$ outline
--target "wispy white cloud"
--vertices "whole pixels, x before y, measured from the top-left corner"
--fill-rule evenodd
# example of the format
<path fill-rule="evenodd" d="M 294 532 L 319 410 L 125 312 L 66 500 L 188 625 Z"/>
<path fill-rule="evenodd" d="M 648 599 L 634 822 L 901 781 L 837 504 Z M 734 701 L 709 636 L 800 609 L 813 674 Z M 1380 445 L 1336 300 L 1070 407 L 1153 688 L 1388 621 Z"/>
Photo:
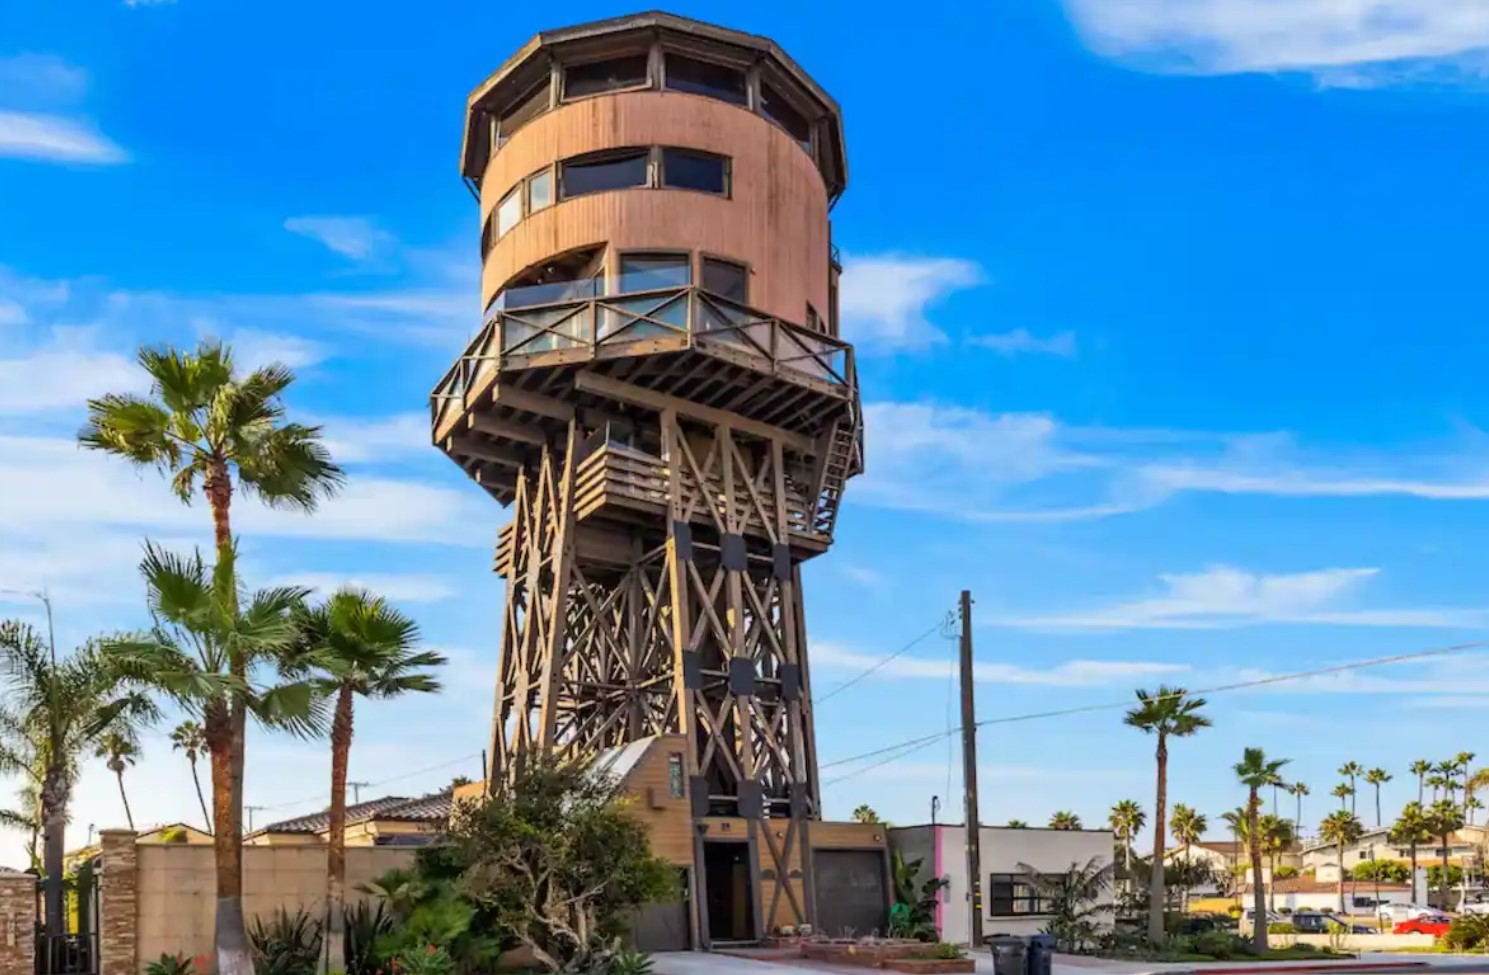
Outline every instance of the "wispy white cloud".
<path fill-rule="evenodd" d="M 0 158 L 6 157 L 39 161 L 95 165 L 111 165 L 126 162 L 128 157 L 124 150 L 86 121 L 56 115 L 13 111 L 0 111 Z"/>
<path fill-rule="evenodd" d="M 364 463 L 394 460 L 410 455 L 430 455 L 432 451 L 429 414 L 420 410 L 384 417 L 328 417 L 319 420 L 324 429 L 328 449 L 341 463 Z"/>
<path fill-rule="evenodd" d="M 22 416 L 61 410 L 75 410 L 88 399 L 110 392 L 143 392 L 147 387 L 144 377 L 132 358 L 116 352 L 99 349 L 85 339 L 87 330 L 57 329 L 49 341 L 26 350 L 7 355 L 0 345 L 0 416 Z"/>
<path fill-rule="evenodd" d="M 23 53 L 14 56 L 0 57 L 0 95 L 12 104 L 23 102 L 31 105 L 73 102 L 82 96 L 87 87 L 87 73 L 53 55 L 33 53 Z"/>
<path fill-rule="evenodd" d="M 1336 568 L 1289 574 L 1254 573 L 1227 566 L 1215 566 L 1200 572 L 1160 575 L 1157 594 L 1125 600 L 1089 611 L 991 620 L 996 625 L 1060 631 L 1107 631 L 1145 629 L 1215 629 L 1268 624 L 1300 624 L 1380 627 L 1469 628 L 1489 623 L 1489 610 L 1417 608 L 1395 609 L 1364 609 L 1350 603 L 1380 570 L 1373 568 Z"/>
<path fill-rule="evenodd" d="M 457 596 L 460 591 L 449 579 L 431 574 L 409 573 L 378 573 L 342 574 L 327 572 L 298 572 L 272 579 L 272 585 L 300 587 L 311 590 L 321 596 L 349 587 L 368 590 L 394 603 L 428 603 L 446 600 Z"/>
<path fill-rule="evenodd" d="M 287 219 L 283 224 L 287 231 L 316 241 L 337 254 L 358 262 L 366 262 L 385 255 L 397 245 L 397 239 L 390 233 L 380 228 L 369 218 L 357 216 L 306 216 Z"/>
<path fill-rule="evenodd" d="M 270 333 L 241 327 L 226 336 L 219 336 L 229 343 L 233 351 L 235 363 L 242 369 L 249 370 L 275 363 L 294 369 L 302 369 L 324 362 L 332 353 L 331 347 L 326 343 L 295 335 Z"/>
<path fill-rule="evenodd" d="M 20 303 L 0 297 L 0 326 L 10 326 L 26 324 L 29 320 L 29 316 L 25 308 Z"/>
<path fill-rule="evenodd" d="M 1485 50 L 1489 48 L 1489 0 L 1152 0 L 1065 0 L 1073 20 L 1086 42 L 1097 52 L 1151 70 L 1208 73 L 1308 71 L 1325 83 L 1386 84 L 1408 81 L 1481 82 L 1486 74 Z"/>
<path fill-rule="evenodd" d="M 1019 328 L 1008 332 L 976 336 L 969 340 L 969 344 L 990 349 L 1008 357 L 1025 354 L 1047 355 L 1068 358 L 1077 354 L 1075 332 L 1061 331 L 1044 338 L 1037 337 L 1025 329 Z"/>
<path fill-rule="evenodd" d="M 149 7 L 171 5 L 177 2 L 177 0 L 124 0 L 124 5 L 131 8 L 138 7 Z"/>
<path fill-rule="evenodd" d="M 980 682 L 1034 686 L 1072 687 L 1130 683 L 1134 679 L 1179 673 L 1189 670 L 1188 665 L 1145 661 L 1072 660 L 1044 668 L 1030 668 L 1017 665 L 982 661 L 974 664 L 974 679 Z M 817 694 L 829 692 L 833 685 L 820 677 L 836 671 L 860 672 L 881 663 L 882 658 L 866 654 L 829 642 L 814 642 L 811 649 L 814 672 L 818 674 Z M 916 678 L 945 680 L 952 674 L 954 664 L 950 661 L 901 656 L 882 666 L 875 674 L 880 677 Z"/>
<path fill-rule="evenodd" d="M 841 281 L 839 305 L 844 337 L 856 343 L 864 353 L 922 350 L 947 340 L 944 332 L 928 320 L 929 311 L 938 301 L 955 292 L 981 283 L 982 276 L 977 264 L 963 259 L 887 255 L 846 257 Z"/>

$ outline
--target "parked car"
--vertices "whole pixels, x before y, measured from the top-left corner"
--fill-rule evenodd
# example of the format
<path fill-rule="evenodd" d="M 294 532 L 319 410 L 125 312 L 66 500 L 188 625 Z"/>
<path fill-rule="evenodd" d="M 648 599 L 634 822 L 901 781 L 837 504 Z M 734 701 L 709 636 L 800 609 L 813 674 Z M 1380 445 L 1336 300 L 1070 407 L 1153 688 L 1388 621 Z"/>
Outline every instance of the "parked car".
<path fill-rule="evenodd" d="M 1238 922 L 1238 933 L 1246 935 L 1252 932 L 1255 915 L 1254 909 L 1246 909 Z M 1288 917 L 1273 911 L 1267 911 L 1264 923 L 1269 925 L 1275 923 L 1289 921 Z"/>
<path fill-rule="evenodd" d="M 1437 909 L 1417 904 L 1393 904 L 1382 906 L 1380 914 L 1382 920 L 1393 925 L 1397 923 L 1426 915 L 1434 915 L 1442 913 Z"/>
<path fill-rule="evenodd" d="M 1376 929 L 1366 925 L 1358 924 L 1347 918 L 1332 914 L 1305 911 L 1292 914 L 1290 920 L 1296 931 L 1301 934 L 1329 934 L 1330 925 L 1335 924 L 1343 926 L 1346 931 L 1356 934 L 1376 934 Z"/>
<path fill-rule="evenodd" d="M 1451 918 L 1442 914 L 1429 914 L 1416 917 L 1397 923 L 1392 930 L 1392 934 L 1428 934 L 1439 937 L 1447 933 L 1451 925 Z"/>

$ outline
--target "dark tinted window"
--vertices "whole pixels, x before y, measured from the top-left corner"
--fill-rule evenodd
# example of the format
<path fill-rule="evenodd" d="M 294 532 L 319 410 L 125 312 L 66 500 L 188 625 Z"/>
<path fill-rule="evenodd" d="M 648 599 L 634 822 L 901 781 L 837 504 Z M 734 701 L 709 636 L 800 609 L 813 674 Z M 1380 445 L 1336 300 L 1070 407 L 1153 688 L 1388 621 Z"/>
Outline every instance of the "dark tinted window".
<path fill-rule="evenodd" d="M 782 127 L 797 141 L 805 145 L 809 144 L 811 139 L 811 128 L 808 119 L 789 102 L 785 98 L 780 92 L 769 85 L 762 82 L 760 91 L 761 101 L 760 107 L 763 114 Z"/>
<path fill-rule="evenodd" d="M 728 194 L 728 160 L 724 157 L 685 149 L 663 148 L 662 153 L 662 185 L 668 188 L 687 189 L 719 194 Z"/>
<path fill-rule="evenodd" d="M 701 285 L 703 289 L 741 304 L 747 303 L 748 295 L 748 269 L 742 265 L 732 262 L 705 257 L 702 262 L 701 275 Z"/>
<path fill-rule="evenodd" d="M 576 97 L 621 89 L 641 86 L 647 82 L 648 54 L 635 55 L 570 66 L 565 69 L 564 97 Z"/>
<path fill-rule="evenodd" d="M 647 185 L 648 150 L 642 148 L 577 157 L 561 163 L 561 200 L 591 193 Z"/>
<path fill-rule="evenodd" d="M 499 116 L 498 129 L 498 144 L 504 143 L 509 136 L 521 126 L 549 108 L 549 84 L 545 82 L 537 86 L 517 101 Z"/>
<path fill-rule="evenodd" d="M 686 286 L 691 283 L 691 268 L 689 254 L 633 254 L 622 256 L 620 263 L 620 293 L 625 293 Z"/>
<path fill-rule="evenodd" d="M 741 105 L 747 102 L 745 73 L 738 69 L 670 53 L 665 56 L 666 88 L 674 90 L 702 95 Z"/>

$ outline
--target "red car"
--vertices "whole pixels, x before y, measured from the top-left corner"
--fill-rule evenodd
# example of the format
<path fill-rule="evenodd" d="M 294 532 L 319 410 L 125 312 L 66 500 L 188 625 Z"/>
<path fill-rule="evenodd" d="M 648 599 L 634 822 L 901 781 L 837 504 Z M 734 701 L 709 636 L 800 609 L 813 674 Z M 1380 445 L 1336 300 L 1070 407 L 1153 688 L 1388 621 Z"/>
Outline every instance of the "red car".
<path fill-rule="evenodd" d="M 1393 934 L 1410 934 L 1415 933 L 1428 934 L 1439 937 L 1447 933 L 1451 924 L 1451 919 L 1444 915 L 1424 915 L 1397 923 L 1393 928 Z"/>

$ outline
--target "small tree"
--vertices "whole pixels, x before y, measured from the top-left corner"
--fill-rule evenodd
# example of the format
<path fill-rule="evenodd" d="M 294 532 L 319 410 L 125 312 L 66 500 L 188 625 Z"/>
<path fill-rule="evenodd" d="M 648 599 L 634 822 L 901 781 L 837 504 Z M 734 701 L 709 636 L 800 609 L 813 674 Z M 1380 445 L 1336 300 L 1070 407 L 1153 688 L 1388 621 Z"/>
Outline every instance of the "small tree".
<path fill-rule="evenodd" d="M 866 804 L 861 804 L 853 810 L 851 817 L 854 822 L 869 824 L 877 824 L 888 825 L 873 808 Z"/>
<path fill-rule="evenodd" d="M 1044 932 L 1055 939 L 1057 951 L 1065 952 L 1080 951 L 1097 938 L 1097 916 L 1110 909 L 1110 905 L 1101 903 L 1102 896 L 1111 886 L 1114 863 L 1103 864 L 1100 857 L 1093 857 L 1084 864 L 1072 863 L 1068 871 L 1061 873 L 1043 873 L 1026 864 L 1019 863 L 1024 883 L 1034 889 L 1050 919 Z"/>
<path fill-rule="evenodd" d="M 95 748 L 95 757 L 105 759 L 107 767 L 116 777 L 121 799 L 129 828 L 134 831 L 135 826 L 124 783 L 124 773 L 127 768 L 136 764 L 139 753 L 138 741 L 131 728 L 110 730 L 98 742 Z"/>
<path fill-rule="evenodd" d="M 1248 798 L 1246 806 L 1247 845 L 1252 873 L 1254 918 L 1253 941 L 1257 953 L 1265 952 L 1267 947 L 1266 904 L 1262 882 L 1262 863 L 1263 837 L 1259 823 L 1260 790 L 1281 781 L 1280 770 L 1289 761 L 1285 759 L 1269 760 L 1261 748 L 1246 747 L 1243 752 L 1243 759 L 1233 767 L 1237 777 L 1248 790 Z"/>
<path fill-rule="evenodd" d="M 1078 815 L 1069 811 L 1058 811 L 1050 817 L 1049 828 L 1054 830 L 1075 831 L 1082 829 L 1082 823 Z"/>
<path fill-rule="evenodd" d="M 1344 849 L 1358 840 L 1363 830 L 1357 818 L 1346 810 L 1342 809 L 1327 816 L 1320 824 L 1320 834 L 1322 838 L 1334 844 L 1338 853 L 1339 876 L 1337 889 L 1338 901 L 1338 909 L 1342 914 L 1345 910 L 1344 897 Z"/>
<path fill-rule="evenodd" d="M 900 850 L 894 850 L 892 858 L 895 906 L 891 913 L 889 929 L 891 937 L 908 937 L 924 941 L 935 941 L 940 936 L 935 924 L 935 912 L 940 892 L 950 884 L 946 878 L 933 876 L 923 880 L 924 859 L 906 861 Z"/>
<path fill-rule="evenodd" d="M 1451 843 L 1451 834 L 1464 826 L 1463 810 L 1449 799 L 1436 801 L 1427 811 L 1426 815 L 1431 835 L 1441 840 L 1440 902 L 1439 907 L 1444 910 L 1449 909 L 1451 897 L 1450 884 L 1449 856 Z"/>
<path fill-rule="evenodd" d="M 1430 828 L 1431 824 L 1420 802 L 1410 802 L 1402 810 L 1389 835 L 1390 842 L 1408 847 L 1410 867 L 1410 883 L 1412 887 L 1412 902 L 1417 903 L 1418 895 L 1426 893 L 1418 890 L 1417 880 L 1418 860 L 1418 847 L 1431 839 Z"/>
<path fill-rule="evenodd" d="M 608 775 L 535 756 L 517 768 L 510 781 L 498 782 L 489 800 L 480 805 L 461 805 L 452 817 L 451 836 L 468 867 L 460 885 L 465 894 L 485 910 L 546 971 L 561 972 L 599 970 L 615 950 L 631 913 L 641 905 L 678 893 L 676 869 L 651 853 L 646 827 L 629 812 Z"/>

